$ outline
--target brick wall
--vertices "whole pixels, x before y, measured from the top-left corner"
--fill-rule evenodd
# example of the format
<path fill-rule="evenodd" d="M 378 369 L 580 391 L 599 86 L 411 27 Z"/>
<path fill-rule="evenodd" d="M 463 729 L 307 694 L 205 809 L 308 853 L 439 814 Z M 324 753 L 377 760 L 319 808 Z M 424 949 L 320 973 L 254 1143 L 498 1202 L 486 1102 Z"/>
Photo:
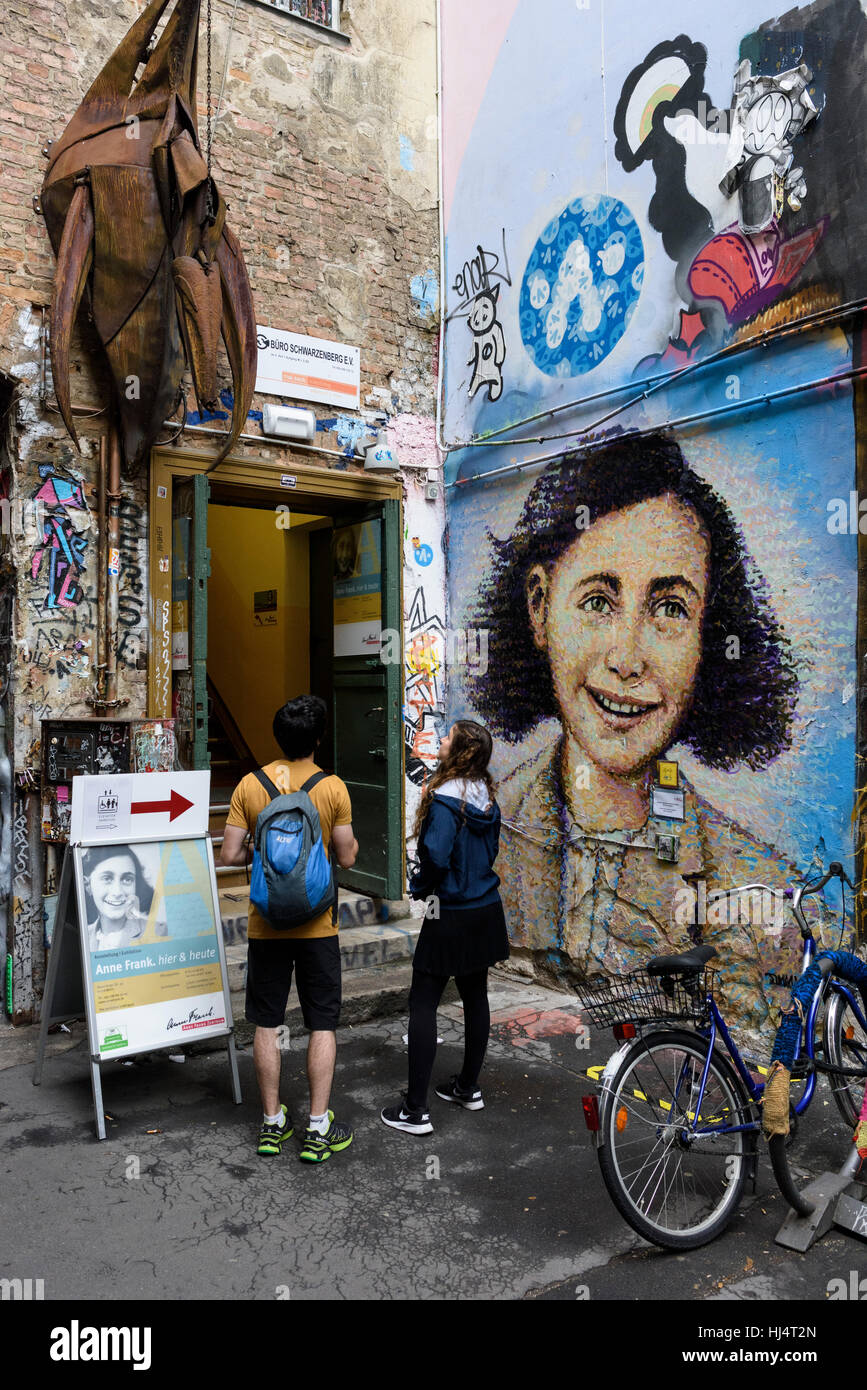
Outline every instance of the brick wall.
<path fill-rule="evenodd" d="M 354 417 L 332 406 L 318 406 L 317 447 L 339 451 L 331 466 L 347 467 L 360 421 L 385 414 L 412 470 L 438 466 L 434 436 L 438 261 L 435 0 L 355 0 L 343 6 L 341 37 L 247 0 L 213 0 L 212 80 L 215 103 L 226 75 L 213 149 L 213 168 L 249 268 L 259 324 L 360 345 L 362 410 Z M 32 202 L 45 174 L 44 146 L 60 135 L 97 73 L 144 6 L 136 0 L 8 0 L 0 13 L 0 369 L 16 382 L 17 399 L 9 416 L 8 480 L 11 493 L 25 508 L 23 527 L 10 539 L 18 601 L 11 645 L 12 673 L 9 698 L 20 814 L 38 818 L 38 799 L 20 786 L 28 771 L 38 769 L 40 718 L 89 716 L 96 651 L 96 527 L 93 511 L 98 438 L 106 429 L 107 385 L 93 331 L 82 314 L 72 339 L 71 397 L 83 448 L 77 454 L 56 412 L 42 324 L 51 295 L 54 261 L 43 220 Z M 148 614 L 146 475 L 123 479 L 119 693 L 132 716 L 146 713 Z M 16 1019 L 26 1021 L 39 995 L 41 961 L 39 913 L 19 894 L 7 939 L 15 958 Z M 68 489 L 47 511 L 71 548 L 77 571 L 52 593 L 45 539 L 25 509 L 55 478 Z M 410 482 L 406 491 L 408 537 L 420 530 L 437 545 L 442 529 L 442 503 L 424 502 L 419 482 Z M 427 584 L 430 612 L 446 612 L 441 571 L 408 576 L 408 599 Z M 36 856 L 18 875 L 36 905 L 55 868 Z M 199 73 L 199 121 L 204 135 L 206 75 L 203 18 Z M 239 450 L 287 461 L 291 455 L 264 441 L 239 445 Z M 246 429 L 258 436 L 258 396 Z M 324 457 L 307 454 L 303 461 L 325 464 Z M 192 423 L 197 403 L 187 390 Z"/>

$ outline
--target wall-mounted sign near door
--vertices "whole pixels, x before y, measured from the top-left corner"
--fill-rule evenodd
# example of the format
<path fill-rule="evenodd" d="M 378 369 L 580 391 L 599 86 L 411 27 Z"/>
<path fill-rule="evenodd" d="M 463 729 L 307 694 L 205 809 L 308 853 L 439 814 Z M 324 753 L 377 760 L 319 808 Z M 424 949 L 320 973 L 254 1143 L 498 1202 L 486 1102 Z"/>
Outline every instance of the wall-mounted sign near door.
<path fill-rule="evenodd" d="M 61 874 L 33 1084 L 40 1084 L 47 1032 L 52 1025 L 85 1015 L 88 1027 L 92 1087 L 98 1138 L 106 1138 L 100 1067 L 106 1062 L 221 1035 L 227 1038 L 233 1098 L 241 1103 L 226 964 L 212 847 L 207 833 L 210 776 L 209 772 L 74 777 L 70 837 Z"/>

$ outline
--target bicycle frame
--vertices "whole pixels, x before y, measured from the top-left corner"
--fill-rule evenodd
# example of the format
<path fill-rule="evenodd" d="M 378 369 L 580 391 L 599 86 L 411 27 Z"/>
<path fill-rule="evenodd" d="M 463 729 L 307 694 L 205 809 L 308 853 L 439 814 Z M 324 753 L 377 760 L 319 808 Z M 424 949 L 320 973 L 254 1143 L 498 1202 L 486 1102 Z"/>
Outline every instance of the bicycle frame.
<path fill-rule="evenodd" d="M 712 995 L 707 994 L 708 1024 L 694 1028 L 695 1033 L 709 1043 L 696 1100 L 690 1099 L 692 1119 L 687 1111 L 688 1130 L 697 1138 L 707 1134 L 759 1133 L 760 1125 L 759 1117 L 744 1124 L 699 1126 L 711 1061 L 717 1042 L 721 1041 L 746 1089 L 751 1102 L 758 1106 L 766 1086 L 751 1075 Z M 867 1030 L 867 1022 L 848 988 L 836 979 L 826 977 L 815 992 L 802 1030 L 796 1059 L 805 1055 L 810 1063 L 815 1062 L 815 1034 L 819 1012 L 828 993 L 832 991 L 845 995 L 861 1025 Z M 801 909 L 801 899 L 810 892 L 820 891 L 821 884 L 811 889 L 801 884 L 793 891 L 788 889 L 784 895 L 793 899 L 793 912 L 804 940 L 801 973 L 806 972 L 815 957 L 817 946 L 810 927 Z M 633 1039 L 624 1043 L 608 1061 L 599 1082 L 601 1115 L 605 1113 L 610 1097 L 610 1085 L 622 1059 L 635 1044 Z M 794 1106 L 795 1114 L 799 1116 L 807 1110 L 815 1092 L 818 1077 L 814 1066 L 810 1066 L 803 1093 Z M 601 1123 L 593 1136 L 595 1147 L 604 1145 L 605 1125 Z M 748 892 L 766 889 L 764 884 L 750 884 L 731 891 Z M 685 1065 L 673 1093 L 677 1099 L 687 1074 Z"/>

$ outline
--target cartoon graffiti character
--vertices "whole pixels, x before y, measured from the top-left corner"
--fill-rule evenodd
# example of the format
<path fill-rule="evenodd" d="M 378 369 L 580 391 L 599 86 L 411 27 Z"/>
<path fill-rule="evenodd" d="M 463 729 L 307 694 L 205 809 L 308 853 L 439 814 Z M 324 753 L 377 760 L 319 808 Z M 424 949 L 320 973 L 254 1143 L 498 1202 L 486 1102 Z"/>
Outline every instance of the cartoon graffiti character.
<path fill-rule="evenodd" d="M 732 117 L 732 164 L 719 185 L 728 196 L 737 190 L 739 197 L 739 224 L 745 233 L 755 233 L 769 229 L 781 214 L 785 203 L 794 211 L 798 211 L 806 194 L 806 184 L 801 167 L 792 167 L 794 158 L 792 142 L 819 113 L 806 90 L 812 79 L 812 71 L 804 64 L 773 76 L 753 76 L 749 59 L 739 65 L 735 78 Z"/>
<path fill-rule="evenodd" d="M 499 293 L 499 284 L 480 292 L 474 299 L 468 318 L 468 324 L 473 337 L 472 356 L 467 363 L 474 368 L 468 394 L 471 398 L 482 385 L 487 386 L 489 401 L 496 401 L 502 395 L 502 378 L 501 369 L 506 353 L 503 331 L 496 317 L 496 306 Z"/>
<path fill-rule="evenodd" d="M 748 322 L 774 302 L 800 273 L 824 235 L 828 218 L 789 236 L 779 222 L 785 203 L 796 212 L 807 190 L 802 169 L 793 167 L 792 141 L 819 113 L 805 89 L 813 77 L 806 64 L 767 76 L 753 76 L 747 59 L 736 70 L 730 109 L 716 109 L 704 86 L 708 50 L 683 35 L 656 45 L 626 79 L 614 114 L 615 155 L 627 173 L 650 161 L 657 186 L 648 206 L 648 221 L 660 234 L 666 254 L 676 263 L 675 286 L 686 307 L 680 311 L 680 324 L 661 353 L 642 359 L 634 369 L 639 375 L 663 366 L 678 367 L 693 359 L 733 327 Z"/>

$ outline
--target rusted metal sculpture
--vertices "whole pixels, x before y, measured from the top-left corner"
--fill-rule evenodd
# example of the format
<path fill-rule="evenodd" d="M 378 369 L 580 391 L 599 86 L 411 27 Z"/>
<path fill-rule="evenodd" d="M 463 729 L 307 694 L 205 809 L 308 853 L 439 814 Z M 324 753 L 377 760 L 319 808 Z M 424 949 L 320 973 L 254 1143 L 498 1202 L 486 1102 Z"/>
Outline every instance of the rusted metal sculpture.
<path fill-rule="evenodd" d="M 70 403 L 69 346 L 76 315 L 84 293 L 111 369 L 124 458 L 132 468 L 142 461 L 176 405 L 186 357 L 200 409 L 217 405 L 217 341 L 222 331 L 234 384 L 233 421 L 219 458 L 231 451 L 248 413 L 255 383 L 257 350 L 255 317 L 248 277 L 239 243 L 226 225 L 226 205 L 213 182 L 199 143 L 196 107 L 199 0 L 179 0 L 152 52 L 148 47 L 169 0 L 151 0 L 92 85 L 60 139 L 51 148 L 40 203 L 57 260 L 50 320 L 51 363 L 58 406 L 71 437 L 78 444 Z"/>

